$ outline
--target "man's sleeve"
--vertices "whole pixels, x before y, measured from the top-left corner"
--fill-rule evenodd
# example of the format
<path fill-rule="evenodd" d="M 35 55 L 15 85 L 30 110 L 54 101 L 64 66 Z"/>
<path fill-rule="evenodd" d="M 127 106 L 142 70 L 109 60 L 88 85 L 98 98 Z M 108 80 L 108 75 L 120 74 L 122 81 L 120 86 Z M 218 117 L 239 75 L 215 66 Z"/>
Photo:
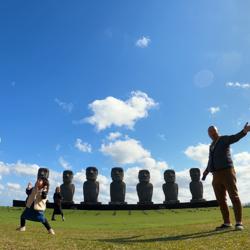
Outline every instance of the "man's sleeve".
<path fill-rule="evenodd" d="M 211 169 L 209 163 L 208 163 L 206 168 L 203 173 L 209 174 L 207 173 L 211 172 Z"/>
<path fill-rule="evenodd" d="M 246 135 L 246 132 L 245 134 L 243 130 L 238 133 L 234 135 L 226 136 L 224 136 L 225 143 L 228 144 L 232 144 L 239 141 L 241 139 Z"/>

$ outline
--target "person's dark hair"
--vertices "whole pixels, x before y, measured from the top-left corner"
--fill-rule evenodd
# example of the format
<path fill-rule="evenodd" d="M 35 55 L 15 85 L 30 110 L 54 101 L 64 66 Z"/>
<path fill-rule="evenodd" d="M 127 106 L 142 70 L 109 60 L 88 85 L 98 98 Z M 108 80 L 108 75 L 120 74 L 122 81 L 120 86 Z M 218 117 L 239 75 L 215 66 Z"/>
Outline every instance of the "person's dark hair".
<path fill-rule="evenodd" d="M 55 193 L 58 193 L 58 189 L 60 194 L 60 187 L 58 185 L 55 190 Z"/>
<path fill-rule="evenodd" d="M 47 193 L 49 190 L 49 180 L 45 177 L 40 177 L 39 179 L 43 181 L 43 187 L 47 186 Z"/>

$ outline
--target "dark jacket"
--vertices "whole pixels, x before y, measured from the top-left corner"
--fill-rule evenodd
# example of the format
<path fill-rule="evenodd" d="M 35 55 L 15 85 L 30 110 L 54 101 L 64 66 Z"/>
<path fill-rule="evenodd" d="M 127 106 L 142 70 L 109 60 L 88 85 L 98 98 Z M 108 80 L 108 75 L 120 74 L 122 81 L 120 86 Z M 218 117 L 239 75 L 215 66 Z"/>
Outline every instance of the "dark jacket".
<path fill-rule="evenodd" d="M 206 170 L 210 172 L 214 172 L 222 169 L 234 167 L 230 151 L 230 144 L 232 144 L 238 141 L 246 135 L 243 130 L 238 133 L 234 135 L 228 136 L 220 136 L 217 142 L 212 142 L 209 149 L 209 158 L 207 168 Z"/>
<path fill-rule="evenodd" d="M 62 196 L 61 193 L 54 193 L 53 197 L 54 201 L 54 204 L 59 207 L 61 207 Z"/>

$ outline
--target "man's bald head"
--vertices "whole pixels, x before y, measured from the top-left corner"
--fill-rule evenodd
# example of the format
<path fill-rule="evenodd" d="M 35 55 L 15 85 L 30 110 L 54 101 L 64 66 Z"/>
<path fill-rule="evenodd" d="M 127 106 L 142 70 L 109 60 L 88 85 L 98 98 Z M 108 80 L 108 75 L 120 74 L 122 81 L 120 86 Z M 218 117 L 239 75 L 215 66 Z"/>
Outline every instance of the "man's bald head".
<path fill-rule="evenodd" d="M 208 134 L 210 138 L 214 141 L 218 139 L 219 135 L 219 134 L 218 130 L 216 126 L 213 125 L 209 127 L 208 130 Z"/>

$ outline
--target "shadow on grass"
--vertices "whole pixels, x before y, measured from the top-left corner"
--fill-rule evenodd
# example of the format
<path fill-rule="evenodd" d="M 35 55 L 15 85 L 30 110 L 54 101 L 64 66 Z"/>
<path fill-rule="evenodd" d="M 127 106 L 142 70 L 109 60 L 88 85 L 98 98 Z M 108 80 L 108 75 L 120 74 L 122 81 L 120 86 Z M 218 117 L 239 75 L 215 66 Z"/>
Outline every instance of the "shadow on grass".
<path fill-rule="evenodd" d="M 229 232 L 233 232 L 233 230 L 221 231 L 216 231 L 215 230 L 211 231 L 201 232 L 189 234 L 185 234 L 173 236 L 161 237 L 156 238 L 140 239 L 136 239 L 138 238 L 142 236 L 142 235 L 135 236 L 123 238 L 103 239 L 97 241 L 103 242 L 110 243 L 122 243 L 120 244 L 127 243 L 149 243 L 160 242 L 177 241 L 203 238 L 215 235 L 229 233 Z"/>

